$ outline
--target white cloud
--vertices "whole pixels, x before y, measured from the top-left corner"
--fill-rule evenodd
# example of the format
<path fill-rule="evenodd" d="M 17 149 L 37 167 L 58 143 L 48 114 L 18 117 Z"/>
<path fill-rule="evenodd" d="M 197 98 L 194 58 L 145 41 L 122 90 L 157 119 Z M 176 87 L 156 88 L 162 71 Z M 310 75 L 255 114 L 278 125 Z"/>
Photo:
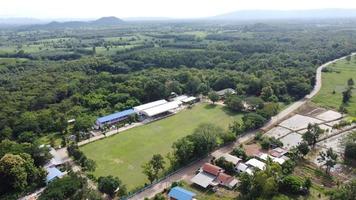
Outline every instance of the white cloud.
<path fill-rule="evenodd" d="M 141 16 L 156 17 L 191 18 L 212 16 L 237 10 L 262 9 L 290 10 L 297 9 L 341 8 L 356 8 L 356 0 L 0 0 L 0 16 L 5 17 L 26 17 L 49 18 L 94 18 L 104 16 L 131 17 L 137 17 Z"/>

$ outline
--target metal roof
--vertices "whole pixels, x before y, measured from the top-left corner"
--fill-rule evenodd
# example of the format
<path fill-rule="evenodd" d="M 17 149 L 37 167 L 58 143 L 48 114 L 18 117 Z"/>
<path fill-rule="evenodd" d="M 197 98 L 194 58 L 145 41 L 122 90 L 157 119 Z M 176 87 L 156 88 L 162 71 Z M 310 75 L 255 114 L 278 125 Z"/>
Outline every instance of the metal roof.
<path fill-rule="evenodd" d="M 177 186 L 173 188 L 172 188 L 169 193 L 168 196 L 177 200 L 192 200 L 195 195 L 196 197 L 196 194 L 185 189 Z"/>
<path fill-rule="evenodd" d="M 216 177 L 217 176 L 214 176 L 210 174 L 204 172 L 200 172 L 191 179 L 192 182 L 204 188 L 206 188 L 211 184 L 212 184 Z"/>
<path fill-rule="evenodd" d="M 225 155 L 224 153 L 221 157 L 225 158 L 225 160 L 229 162 L 234 164 L 235 165 L 239 163 L 241 160 L 242 162 L 242 159 L 227 153 Z"/>
<path fill-rule="evenodd" d="M 182 96 L 178 96 L 172 99 L 175 101 L 183 101 L 181 100 L 186 99 L 189 97 L 185 95 L 180 95 Z"/>
<path fill-rule="evenodd" d="M 218 91 L 215 92 L 220 96 L 224 95 L 228 93 L 234 94 L 237 92 L 233 89 L 231 88 L 228 88 Z"/>
<path fill-rule="evenodd" d="M 161 100 L 160 100 L 148 103 L 138 106 L 134 107 L 133 109 L 137 112 L 142 112 L 144 110 L 157 106 L 167 103 L 167 101 L 163 99 Z"/>
<path fill-rule="evenodd" d="M 47 173 L 48 173 L 46 177 L 46 181 L 47 183 L 55 179 L 55 178 L 59 178 L 63 176 L 64 174 L 59 170 L 55 167 L 49 167 L 51 168 L 46 168 Z"/>
<path fill-rule="evenodd" d="M 173 101 L 174 102 L 170 102 L 153 107 L 143 110 L 142 109 L 142 113 L 150 117 L 153 116 L 175 109 L 179 107 L 179 104 L 177 102 Z"/>
<path fill-rule="evenodd" d="M 182 103 L 187 103 L 191 101 L 193 101 L 197 99 L 196 97 L 189 97 L 180 101 L 184 102 Z"/>
<path fill-rule="evenodd" d="M 102 117 L 98 118 L 97 121 L 98 122 L 103 123 L 111 121 L 122 117 L 126 117 L 126 116 L 134 114 L 136 112 L 132 109 L 127 109 L 129 110 L 126 110 L 112 114 Z"/>
<path fill-rule="evenodd" d="M 266 164 L 254 158 L 249 160 L 246 162 L 246 165 L 248 165 L 252 166 L 261 170 L 264 170 L 265 168 L 265 166 Z"/>

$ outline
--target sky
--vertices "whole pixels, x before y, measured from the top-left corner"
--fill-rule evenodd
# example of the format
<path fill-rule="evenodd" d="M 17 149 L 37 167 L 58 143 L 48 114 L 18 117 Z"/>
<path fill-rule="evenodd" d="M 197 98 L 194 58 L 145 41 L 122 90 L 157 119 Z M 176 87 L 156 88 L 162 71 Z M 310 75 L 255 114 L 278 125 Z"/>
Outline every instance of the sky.
<path fill-rule="evenodd" d="M 44 19 L 67 18 L 97 18 L 105 16 L 114 16 L 122 18 L 139 17 L 157 17 L 180 18 L 198 18 L 218 15 L 238 10 L 291 10 L 312 9 L 335 8 L 356 8 L 356 0 L 0 0 L 0 17 L 4 18 L 19 17 L 39 18 Z"/>

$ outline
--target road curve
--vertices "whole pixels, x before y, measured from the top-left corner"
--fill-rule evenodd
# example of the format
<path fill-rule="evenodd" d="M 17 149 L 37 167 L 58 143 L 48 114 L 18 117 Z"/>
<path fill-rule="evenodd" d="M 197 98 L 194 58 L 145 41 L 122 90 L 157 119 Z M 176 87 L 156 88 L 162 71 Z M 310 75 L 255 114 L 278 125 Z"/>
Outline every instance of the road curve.
<path fill-rule="evenodd" d="M 141 200 L 145 198 L 153 198 L 157 194 L 161 192 L 166 188 L 170 187 L 173 182 L 179 181 L 183 179 L 187 180 L 187 178 L 191 177 L 194 173 L 204 162 L 208 161 L 212 156 L 208 156 L 193 164 L 182 168 L 176 173 L 168 177 L 146 189 L 127 199 L 132 200 Z M 319 92 L 321 88 L 322 83 L 321 74 L 323 68 L 333 63 L 346 58 L 346 56 L 342 57 L 326 63 L 318 67 L 316 71 L 316 82 L 314 87 L 310 94 L 306 95 L 305 98 L 295 102 L 279 113 L 275 116 L 273 116 L 269 122 L 264 125 L 261 129 L 263 130 L 267 130 L 276 125 L 281 120 L 289 115 L 295 111 L 307 102 Z M 212 155 L 216 156 L 225 153 L 232 151 L 234 147 L 249 140 L 253 138 L 256 131 L 250 132 L 244 135 L 237 140 L 235 144 L 223 147 L 213 152 Z M 352 53 L 354 56 L 356 53 Z"/>

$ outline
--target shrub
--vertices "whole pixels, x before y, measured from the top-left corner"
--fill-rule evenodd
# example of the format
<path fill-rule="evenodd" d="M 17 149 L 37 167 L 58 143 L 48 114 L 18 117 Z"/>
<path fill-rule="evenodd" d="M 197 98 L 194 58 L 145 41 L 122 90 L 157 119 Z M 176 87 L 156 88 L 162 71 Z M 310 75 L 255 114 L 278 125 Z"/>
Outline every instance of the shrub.
<path fill-rule="evenodd" d="M 236 148 L 230 153 L 233 155 L 237 157 L 242 159 L 242 160 L 246 161 L 248 157 L 247 156 L 245 151 L 243 150 L 245 149 L 240 148 Z"/>
<path fill-rule="evenodd" d="M 301 178 L 297 176 L 291 175 L 287 175 L 289 176 L 284 177 L 282 181 L 280 186 L 280 190 L 286 193 L 295 194 L 302 194 L 302 193 L 304 189 L 304 180 Z"/>

